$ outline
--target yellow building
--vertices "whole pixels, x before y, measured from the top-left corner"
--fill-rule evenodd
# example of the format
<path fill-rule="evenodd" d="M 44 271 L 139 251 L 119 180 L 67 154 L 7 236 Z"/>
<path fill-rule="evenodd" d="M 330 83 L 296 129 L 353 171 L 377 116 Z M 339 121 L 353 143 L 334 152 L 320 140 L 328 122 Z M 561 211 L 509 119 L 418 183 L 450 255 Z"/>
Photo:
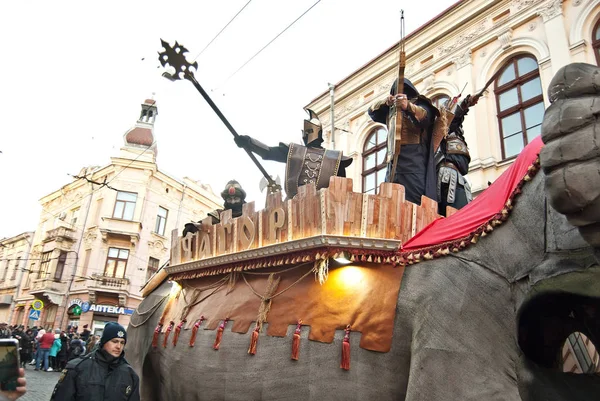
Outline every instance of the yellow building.
<path fill-rule="evenodd" d="M 466 84 L 463 96 L 480 92 L 488 80 L 501 70 L 499 77 L 493 81 L 479 102 L 465 118 L 464 129 L 471 156 L 469 180 L 475 194 L 483 190 L 507 168 L 526 144 L 539 134 L 544 110 L 549 104 L 547 94 L 548 84 L 560 67 L 573 62 L 599 63 L 600 57 L 600 0 L 464 0 L 458 2 L 406 37 L 406 65 L 405 76 L 411 80 L 418 90 L 439 105 L 458 94 Z M 397 74 L 398 52 L 397 46 L 387 49 L 333 87 L 335 135 L 331 136 L 331 91 L 323 92 L 306 106 L 319 114 L 327 141 L 325 147 L 338 149 L 355 159 L 346 175 L 354 179 L 354 191 L 374 193 L 385 176 L 386 129 L 381 124 L 373 123 L 366 112 L 371 103 L 386 97 Z M 375 36 L 372 44 L 378 44 Z"/>
<path fill-rule="evenodd" d="M 85 323 L 93 331 L 102 329 L 106 322 L 115 320 L 127 327 L 131 314 L 141 300 L 140 289 L 150 276 L 169 260 L 170 241 L 169 234 L 173 229 L 182 229 L 185 223 L 202 219 L 210 211 L 221 207 L 222 199 L 208 186 L 187 178 L 179 180 L 159 170 L 156 161 L 157 149 L 153 131 L 157 108 L 154 100 L 145 100 L 137 124 L 124 134 L 124 145 L 107 166 L 83 168 L 73 181 L 42 198 L 40 202 L 43 208 L 32 244 L 31 255 L 25 262 L 27 271 L 17 297 L 17 309 L 11 323 L 33 326 L 56 327 L 78 326 L 80 332 Z M 44 306 L 37 321 L 30 319 L 33 300 L 41 300 Z"/>
<path fill-rule="evenodd" d="M 34 232 L 25 232 L 16 236 L 9 238 L 0 239 L 0 322 L 9 322 L 13 320 L 13 312 L 15 308 L 15 296 L 18 291 L 21 284 L 27 260 L 29 260 Z"/>

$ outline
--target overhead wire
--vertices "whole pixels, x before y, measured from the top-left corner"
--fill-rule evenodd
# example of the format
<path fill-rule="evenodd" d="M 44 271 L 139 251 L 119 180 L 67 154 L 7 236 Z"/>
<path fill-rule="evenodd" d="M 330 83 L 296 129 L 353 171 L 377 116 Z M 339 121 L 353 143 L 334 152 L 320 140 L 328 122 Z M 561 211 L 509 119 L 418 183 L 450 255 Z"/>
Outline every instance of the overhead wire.
<path fill-rule="evenodd" d="M 233 17 L 211 40 L 198 54 L 192 61 L 192 63 L 197 60 L 200 55 L 204 53 L 204 52 L 221 34 L 237 17 L 250 3 L 253 0 L 249 0 Z"/>
<path fill-rule="evenodd" d="M 236 70 L 224 81 L 219 85 L 217 89 L 224 85 L 234 76 L 241 70 L 270 45 L 305 15 L 322 0 L 318 0 L 314 3 L 298 17 L 279 33 L 264 46 L 256 53 L 251 57 Z"/>

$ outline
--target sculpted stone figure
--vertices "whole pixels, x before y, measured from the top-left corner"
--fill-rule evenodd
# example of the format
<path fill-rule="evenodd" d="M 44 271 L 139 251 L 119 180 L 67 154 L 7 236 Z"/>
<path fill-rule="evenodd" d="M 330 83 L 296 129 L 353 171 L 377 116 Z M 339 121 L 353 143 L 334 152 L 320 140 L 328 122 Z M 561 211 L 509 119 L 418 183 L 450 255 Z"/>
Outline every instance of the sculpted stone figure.
<path fill-rule="evenodd" d="M 159 333 L 160 345 L 152 346 L 153 334 L 168 302 L 171 283 L 166 281 L 141 302 L 129 325 L 128 360 L 141 375 L 141 391 L 143 400 L 258 400 L 262 399 L 311 400 L 455 400 L 564 401 L 599 399 L 600 379 L 599 375 L 578 375 L 562 372 L 562 347 L 570 333 L 580 332 L 600 346 L 600 229 L 600 121 L 600 68 L 588 64 L 572 64 L 561 69 L 549 85 L 551 104 L 546 113 L 541 136 L 546 143 L 540 154 L 542 170 L 523 185 L 505 221 L 476 243 L 449 255 L 406 266 L 393 312 L 394 320 L 380 323 L 393 326 L 390 350 L 370 351 L 359 346 L 366 335 L 343 325 L 337 327 L 331 343 L 311 341 L 307 336 L 312 327 L 290 324 L 284 337 L 265 335 L 258 323 L 251 337 L 259 342 L 255 355 L 249 354 L 250 335 L 232 331 L 235 321 L 206 329 L 181 330 L 177 345 L 162 343 L 167 333 Z M 222 287 L 219 307 L 224 315 L 240 309 L 240 298 Z M 211 292 L 222 278 L 218 275 L 193 292 L 200 299 Z M 277 297 L 269 295 L 261 299 L 274 313 L 285 300 L 289 292 Z M 324 321 L 346 308 L 344 304 L 318 311 Z M 340 368 L 340 355 L 350 358 L 350 369 Z M 289 359 L 293 343 L 299 347 L 297 360 Z M 302 302 L 312 302 L 313 293 L 306 293 Z M 384 265 L 362 262 L 373 270 Z M 366 320 L 375 320 L 380 316 L 374 311 Z M 337 269 L 331 265 L 329 275 L 331 280 Z M 295 318 L 293 306 L 288 301 L 289 313 Z M 356 296 L 373 289 L 363 287 Z M 269 325 L 269 314 L 261 327 Z M 172 328 L 175 322 L 161 322 Z"/>

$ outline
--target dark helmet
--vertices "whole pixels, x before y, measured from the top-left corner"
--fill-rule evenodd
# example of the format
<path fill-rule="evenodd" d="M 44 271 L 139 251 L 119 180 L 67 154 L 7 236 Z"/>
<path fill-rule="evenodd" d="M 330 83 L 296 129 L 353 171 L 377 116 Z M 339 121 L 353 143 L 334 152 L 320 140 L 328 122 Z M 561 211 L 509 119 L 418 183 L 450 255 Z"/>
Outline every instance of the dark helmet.
<path fill-rule="evenodd" d="M 224 189 L 221 193 L 222 198 L 225 200 L 229 197 L 234 196 L 241 198 L 242 203 L 245 199 L 246 193 L 241 186 L 238 181 L 234 180 L 229 180 Z"/>
<path fill-rule="evenodd" d="M 417 97 L 419 94 L 416 88 L 409 79 L 405 78 L 404 79 L 404 94 L 406 94 L 409 99 Z M 396 79 L 393 84 L 390 91 L 390 94 L 394 95 L 396 91 L 397 85 L 397 79 Z"/>
<path fill-rule="evenodd" d="M 322 128 L 321 123 L 316 113 L 310 109 L 305 109 L 309 114 L 309 119 L 304 121 L 304 128 L 302 132 L 302 137 L 305 145 L 312 147 L 320 147 L 323 141 L 322 134 Z"/>

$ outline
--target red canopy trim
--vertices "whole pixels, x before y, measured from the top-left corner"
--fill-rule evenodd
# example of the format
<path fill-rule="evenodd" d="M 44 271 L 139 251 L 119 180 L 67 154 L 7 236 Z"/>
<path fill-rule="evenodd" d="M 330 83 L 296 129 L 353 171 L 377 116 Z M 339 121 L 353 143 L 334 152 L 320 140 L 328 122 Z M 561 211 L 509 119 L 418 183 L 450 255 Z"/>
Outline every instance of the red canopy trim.
<path fill-rule="evenodd" d="M 510 167 L 488 188 L 472 202 L 448 218 L 439 218 L 431 223 L 403 245 L 400 251 L 400 264 L 411 264 L 447 255 L 451 252 L 457 252 L 477 242 L 479 238 L 488 235 L 494 228 L 506 220 L 515 203 L 516 197 L 521 193 L 522 187 L 540 170 L 539 154 L 543 144 L 541 138 L 537 137 L 525 148 Z"/>

